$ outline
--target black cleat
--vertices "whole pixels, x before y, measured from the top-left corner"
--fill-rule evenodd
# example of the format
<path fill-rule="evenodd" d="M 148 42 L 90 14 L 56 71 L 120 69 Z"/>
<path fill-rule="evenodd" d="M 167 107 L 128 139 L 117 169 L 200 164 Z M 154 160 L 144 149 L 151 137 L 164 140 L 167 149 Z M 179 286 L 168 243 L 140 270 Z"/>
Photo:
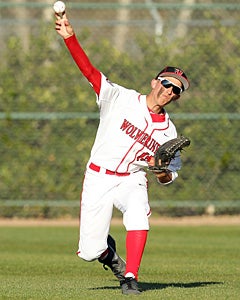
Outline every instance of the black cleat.
<path fill-rule="evenodd" d="M 137 295 L 142 293 L 141 289 L 139 289 L 138 284 L 135 278 L 131 278 L 133 277 L 127 278 L 127 277 L 123 279 L 125 280 L 120 281 L 120 285 L 122 289 L 122 294 L 128 295 L 133 294 Z"/>
<path fill-rule="evenodd" d="M 117 278 L 120 282 L 124 280 L 125 268 L 126 270 L 126 264 L 124 260 L 117 254 L 116 249 L 116 244 L 114 239 L 109 235 L 108 236 L 107 242 L 108 244 L 108 249 L 109 251 L 107 257 L 104 259 L 100 259 L 99 257 L 98 261 L 103 264 L 104 269 L 108 270 L 107 269 L 106 266 L 107 266 L 111 269 L 113 273 Z"/>

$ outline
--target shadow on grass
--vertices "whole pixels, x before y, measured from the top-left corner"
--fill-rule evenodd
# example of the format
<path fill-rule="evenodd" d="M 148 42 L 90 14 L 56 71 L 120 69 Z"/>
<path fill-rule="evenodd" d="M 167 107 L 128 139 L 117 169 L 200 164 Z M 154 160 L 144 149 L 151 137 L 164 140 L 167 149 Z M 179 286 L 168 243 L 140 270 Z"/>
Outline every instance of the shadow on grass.
<path fill-rule="evenodd" d="M 197 288 L 206 286 L 211 285 L 216 285 L 223 284 L 223 282 L 213 282 L 209 281 L 211 282 L 200 282 L 180 283 L 159 283 L 143 282 L 139 282 L 139 287 L 143 290 L 141 291 L 154 290 L 158 290 L 165 289 L 170 287 L 181 288 Z M 119 286 L 102 286 L 104 287 L 90 288 L 92 290 L 111 289 L 118 289 L 121 287 Z"/>
<path fill-rule="evenodd" d="M 199 282 L 181 283 L 161 283 L 139 282 L 139 286 L 143 291 L 148 290 L 152 290 L 170 288 L 168 287 L 183 288 L 195 288 L 202 287 L 210 285 L 223 284 L 223 282 L 213 282 L 209 281 L 211 282 Z"/>

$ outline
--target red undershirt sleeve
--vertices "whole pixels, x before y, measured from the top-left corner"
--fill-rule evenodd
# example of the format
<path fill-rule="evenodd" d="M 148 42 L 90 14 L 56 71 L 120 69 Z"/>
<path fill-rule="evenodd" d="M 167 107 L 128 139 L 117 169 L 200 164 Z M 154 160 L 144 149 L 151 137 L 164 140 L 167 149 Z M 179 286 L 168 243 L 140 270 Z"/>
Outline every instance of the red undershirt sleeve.
<path fill-rule="evenodd" d="M 84 51 L 80 45 L 75 35 L 74 35 L 70 37 L 64 40 L 64 41 L 74 60 L 82 73 L 92 85 L 94 90 L 95 91 L 98 96 L 100 92 L 101 82 L 101 75 L 100 71 L 95 68 L 92 64 Z"/>

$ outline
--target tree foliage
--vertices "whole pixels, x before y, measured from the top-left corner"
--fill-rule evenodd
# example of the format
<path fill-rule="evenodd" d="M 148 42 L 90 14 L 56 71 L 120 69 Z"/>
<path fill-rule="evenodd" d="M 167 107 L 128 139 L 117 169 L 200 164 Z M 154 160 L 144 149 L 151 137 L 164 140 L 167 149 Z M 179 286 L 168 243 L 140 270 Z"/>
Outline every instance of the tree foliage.
<path fill-rule="evenodd" d="M 240 113 L 238 102 L 238 85 L 240 77 L 239 33 L 236 28 L 226 28 L 219 25 L 211 30 L 196 34 L 194 30 L 185 38 L 172 41 L 168 36 L 162 37 L 161 45 L 151 36 L 143 34 L 136 37 L 136 55 L 120 53 L 117 49 L 113 49 L 107 40 L 89 41 L 87 29 L 79 35 L 79 39 L 95 66 L 105 73 L 111 80 L 144 93 L 148 93 L 151 79 L 166 65 L 176 65 L 184 69 L 190 78 L 191 88 L 188 93 L 184 94 L 182 100 L 166 108 L 170 114 L 187 113 L 222 113 L 223 118 L 199 120 L 172 118 L 179 132 L 191 137 L 192 144 L 187 153 L 183 153 L 183 168 L 177 181 L 169 187 L 159 187 L 153 175 L 149 175 L 150 187 L 150 199 L 193 200 L 234 200 L 238 199 L 238 179 L 240 160 L 237 151 L 240 142 L 235 140 L 239 130 L 239 120 L 225 118 L 224 113 Z M 98 125 L 98 120 L 89 118 L 71 119 L 36 119 L 16 120 L 11 118 L 11 112 L 97 112 L 94 92 L 73 62 L 62 40 L 46 26 L 41 32 L 32 36 L 29 52 L 21 52 L 21 42 L 16 36 L 10 36 L 6 42 L 6 51 L 1 62 L 0 75 L 1 79 L 0 96 L 0 111 L 6 113 L 6 118 L 0 120 L 1 131 L 0 136 L 0 181 L 1 199 L 79 199 L 85 167 Z M 222 47 L 228 47 L 228 53 L 221 51 Z"/>

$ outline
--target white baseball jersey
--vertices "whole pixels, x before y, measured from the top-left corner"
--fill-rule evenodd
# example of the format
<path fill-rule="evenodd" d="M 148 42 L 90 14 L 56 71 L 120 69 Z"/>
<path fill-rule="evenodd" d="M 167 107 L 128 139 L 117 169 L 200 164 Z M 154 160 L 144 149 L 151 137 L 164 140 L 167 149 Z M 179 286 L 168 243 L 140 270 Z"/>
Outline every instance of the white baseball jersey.
<path fill-rule="evenodd" d="M 176 130 L 167 113 L 160 115 L 155 114 L 149 111 L 146 101 L 146 96 L 112 83 L 101 73 L 101 86 L 99 95 L 97 95 L 97 101 L 100 111 L 100 123 L 95 142 L 91 152 L 91 156 L 89 161 L 107 169 L 118 172 L 133 172 L 137 171 L 143 166 L 147 166 L 150 157 L 153 156 L 159 146 L 168 140 L 177 137 Z M 169 167 L 174 171 L 181 167 L 179 155 Z"/>

